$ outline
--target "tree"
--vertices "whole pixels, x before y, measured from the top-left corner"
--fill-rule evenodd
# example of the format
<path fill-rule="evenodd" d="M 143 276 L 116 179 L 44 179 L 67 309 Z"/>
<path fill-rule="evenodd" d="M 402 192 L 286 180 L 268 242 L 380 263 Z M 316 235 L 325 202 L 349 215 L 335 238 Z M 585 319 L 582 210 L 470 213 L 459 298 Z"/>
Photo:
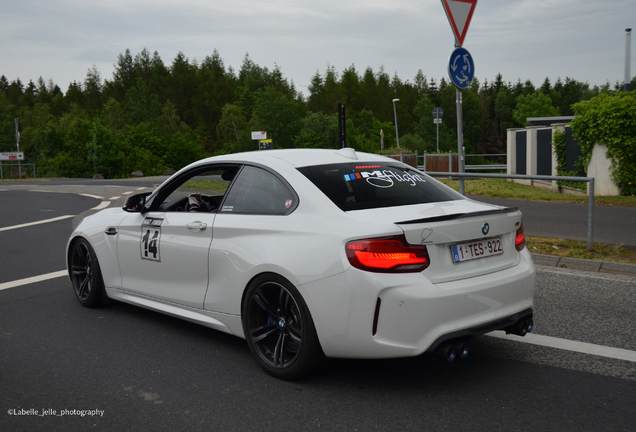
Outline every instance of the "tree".
<path fill-rule="evenodd" d="M 132 124 L 135 125 L 145 122 L 150 122 L 160 115 L 161 111 L 161 105 L 159 102 L 157 95 L 150 92 L 147 85 L 143 80 L 139 79 L 136 85 L 132 87 L 127 91 L 124 106 L 127 114 Z"/>
<path fill-rule="evenodd" d="M 310 84 L 308 88 L 309 92 L 309 98 L 308 96 L 307 106 L 309 110 L 315 112 L 322 111 L 324 104 L 325 92 L 324 85 L 324 81 L 322 77 L 317 70 L 310 82 Z"/>
<path fill-rule="evenodd" d="M 254 116 L 258 117 L 263 128 L 273 140 L 274 147 L 283 148 L 288 148 L 293 146 L 295 137 L 300 133 L 301 125 L 302 108 L 296 99 L 289 99 L 280 93 L 273 87 L 268 87 L 257 92 L 253 117 Z"/>
<path fill-rule="evenodd" d="M 70 105 L 75 104 L 80 107 L 84 108 L 84 95 L 81 83 L 74 81 L 68 85 L 69 86 L 66 92 L 65 99 L 66 104 Z"/>
<path fill-rule="evenodd" d="M 166 99 L 171 101 L 177 109 L 181 117 L 187 124 L 192 125 L 196 124 L 193 105 L 192 101 L 196 99 L 198 87 L 197 82 L 198 65 L 189 62 L 188 58 L 180 51 L 175 58 L 171 66 L 169 75 L 166 80 Z"/>
<path fill-rule="evenodd" d="M 113 97 L 122 103 L 128 90 L 136 84 L 136 77 L 133 59 L 129 49 L 126 49 L 124 54 L 119 53 L 117 62 L 115 64 L 115 68 L 112 81 L 106 81 L 105 85 L 109 92 L 109 97 Z"/>
<path fill-rule="evenodd" d="M 207 56 L 201 64 L 198 72 L 197 79 L 198 90 L 194 100 L 195 110 L 196 128 L 206 144 L 206 148 L 210 151 L 218 150 L 221 146 L 219 144 L 215 144 L 219 138 L 216 132 L 216 126 L 222 118 L 222 107 L 229 103 L 233 102 L 236 83 L 232 76 L 226 73 L 223 62 L 218 52 L 215 49 L 212 56 Z"/>
<path fill-rule="evenodd" d="M 421 142 L 415 142 L 416 147 L 410 147 L 414 150 L 418 150 L 418 152 L 437 152 L 437 126 L 433 121 L 432 112 L 435 106 L 432 100 L 426 96 L 420 99 L 414 111 L 415 123 L 415 134 L 420 137 Z M 439 125 L 440 137 L 440 151 L 445 152 L 452 149 L 454 144 L 448 131 L 447 121 L 444 117 L 444 122 Z"/>
<path fill-rule="evenodd" d="M 86 78 L 84 82 L 84 100 L 85 108 L 89 114 L 95 116 L 102 110 L 102 97 L 103 85 L 101 79 L 101 75 L 94 64 L 91 69 L 88 70 Z"/>
<path fill-rule="evenodd" d="M 558 116 L 559 114 L 558 110 L 553 106 L 550 97 L 544 94 L 540 93 L 538 94 L 520 95 L 516 101 L 516 108 L 512 113 L 514 120 L 519 124 L 526 125 L 528 117 L 543 117 Z"/>
<path fill-rule="evenodd" d="M 0 78 L 0 90 L 4 91 L 6 96 L 9 86 L 9 84 L 8 80 L 5 75 L 2 75 Z"/>
<path fill-rule="evenodd" d="M 414 79 L 415 85 L 415 89 L 419 98 L 421 98 L 425 96 L 429 96 L 429 89 L 426 75 L 424 75 L 421 69 L 419 69 Z"/>
<path fill-rule="evenodd" d="M 344 104 L 353 112 L 364 108 L 360 95 L 360 80 L 353 64 L 351 66 L 343 71 L 339 84 L 341 97 L 339 102 Z"/>
<path fill-rule="evenodd" d="M 221 148 L 224 153 L 234 153 L 244 151 L 255 150 L 248 128 L 248 123 L 246 118 L 241 110 L 237 105 L 231 104 L 226 104 L 221 111 L 221 118 L 216 127 L 216 134 L 221 143 Z"/>
<path fill-rule="evenodd" d="M 507 87 L 501 87 L 497 93 L 495 99 L 494 109 L 496 122 L 498 126 L 498 130 L 501 136 L 505 136 L 507 129 L 522 125 L 520 124 L 515 125 L 514 120 L 512 116 L 512 112 L 515 106 L 515 100 Z"/>
<path fill-rule="evenodd" d="M 333 114 L 315 113 L 309 113 L 301 120 L 301 128 L 299 134 L 295 139 L 295 143 L 297 147 L 310 148 L 339 148 L 339 142 L 338 138 L 339 134 L 337 115 Z"/>

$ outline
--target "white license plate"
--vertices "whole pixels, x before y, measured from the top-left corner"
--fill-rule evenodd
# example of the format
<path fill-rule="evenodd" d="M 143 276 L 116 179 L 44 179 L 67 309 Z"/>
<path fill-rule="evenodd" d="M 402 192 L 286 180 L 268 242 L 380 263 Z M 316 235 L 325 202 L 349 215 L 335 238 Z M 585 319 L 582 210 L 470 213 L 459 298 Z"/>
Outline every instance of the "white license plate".
<path fill-rule="evenodd" d="M 454 263 L 462 262 L 495 255 L 503 254 L 503 249 L 501 237 L 495 237 L 493 238 L 467 243 L 451 245 L 451 249 Z"/>

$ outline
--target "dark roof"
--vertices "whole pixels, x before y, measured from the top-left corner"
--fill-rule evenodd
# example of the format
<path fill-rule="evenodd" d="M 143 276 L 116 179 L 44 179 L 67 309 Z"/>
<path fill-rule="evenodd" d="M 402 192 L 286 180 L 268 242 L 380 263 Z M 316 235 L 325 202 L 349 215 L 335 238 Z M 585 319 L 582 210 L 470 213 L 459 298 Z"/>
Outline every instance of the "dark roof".
<path fill-rule="evenodd" d="M 568 123 L 576 117 L 573 116 L 556 116 L 552 117 L 531 117 L 526 119 L 530 126 L 549 126 L 553 124 L 560 123 Z"/>

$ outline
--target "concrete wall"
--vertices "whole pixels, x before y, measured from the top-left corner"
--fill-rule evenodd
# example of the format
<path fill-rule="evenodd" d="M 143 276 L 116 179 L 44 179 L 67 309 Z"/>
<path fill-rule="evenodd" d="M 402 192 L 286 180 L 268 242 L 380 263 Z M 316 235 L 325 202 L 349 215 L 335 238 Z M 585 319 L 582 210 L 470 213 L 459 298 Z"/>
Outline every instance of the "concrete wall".
<path fill-rule="evenodd" d="M 513 128 L 507 130 L 507 174 L 519 174 L 516 164 L 517 158 L 517 132 L 526 130 L 526 175 L 537 175 L 537 130 L 546 128 L 546 126 L 530 126 L 525 128 Z M 594 147 L 591 160 L 587 168 L 587 177 L 595 177 L 595 196 L 613 196 L 621 194 L 611 177 L 611 160 L 606 156 L 607 148 L 604 144 L 598 144 Z M 556 180 L 551 182 L 527 180 L 512 180 L 516 183 L 564 193 L 577 193 L 558 186 Z M 552 175 L 557 177 L 557 155 L 552 146 Z M 547 127 L 554 131 L 565 132 L 566 123 L 558 123 Z"/>
<path fill-rule="evenodd" d="M 526 131 L 526 175 L 537 175 L 537 133 L 539 129 L 546 129 L 546 126 L 531 126 L 526 128 L 512 128 L 507 130 L 507 172 L 510 174 L 519 174 L 516 163 L 517 159 L 517 132 L 522 131 Z M 553 190 L 558 192 L 556 181 L 552 182 L 539 182 L 531 180 L 512 180 L 516 183 L 531 186 L 535 186 L 540 188 Z M 551 162 L 552 171 L 551 175 L 557 175 L 556 170 L 557 163 L 556 154 L 553 149 L 552 154 L 552 164 Z"/>
<path fill-rule="evenodd" d="M 620 191 L 613 181 L 611 174 L 611 159 L 606 156 L 607 150 L 607 146 L 604 144 L 598 144 L 594 146 L 591 159 L 587 169 L 587 176 L 595 178 L 594 193 L 595 196 L 615 196 L 620 195 Z"/>

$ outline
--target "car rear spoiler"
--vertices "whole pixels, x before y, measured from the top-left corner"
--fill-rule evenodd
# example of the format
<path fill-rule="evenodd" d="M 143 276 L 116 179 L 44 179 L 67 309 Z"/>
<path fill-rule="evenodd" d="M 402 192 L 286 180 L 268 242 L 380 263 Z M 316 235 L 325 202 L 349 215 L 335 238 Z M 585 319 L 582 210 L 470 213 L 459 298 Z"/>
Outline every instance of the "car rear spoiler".
<path fill-rule="evenodd" d="M 427 222 L 436 222 L 454 220 L 464 218 L 475 217 L 498 214 L 510 213 L 518 211 L 518 207 L 509 207 L 500 209 L 466 213 L 461 213 L 438 216 L 435 216 L 400 222 L 395 223 L 399 225 L 408 224 L 415 224 Z"/>

